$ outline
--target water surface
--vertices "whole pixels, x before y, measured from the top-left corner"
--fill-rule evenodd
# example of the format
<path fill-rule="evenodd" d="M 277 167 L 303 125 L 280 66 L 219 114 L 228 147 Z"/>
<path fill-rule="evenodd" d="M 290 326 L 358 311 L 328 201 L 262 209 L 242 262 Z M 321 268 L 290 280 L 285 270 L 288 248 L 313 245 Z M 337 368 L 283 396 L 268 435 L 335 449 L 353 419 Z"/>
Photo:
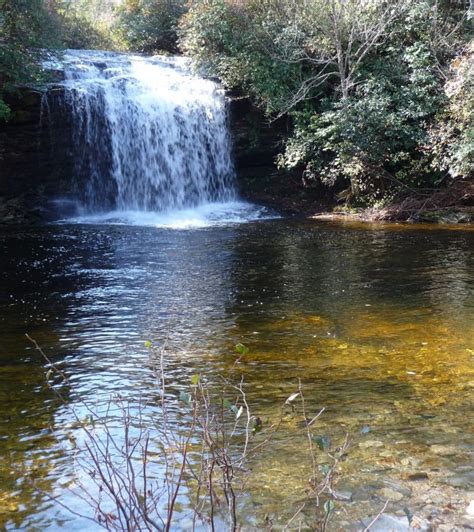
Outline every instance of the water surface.
<path fill-rule="evenodd" d="M 122 225 L 67 224 L 37 228 L 1 229 L 0 326 L 0 457 L 0 529 L 95 529 L 50 501 L 52 494 L 64 497 L 72 507 L 76 504 L 65 488 L 73 476 L 71 456 L 56 439 L 71 415 L 45 385 L 45 363 L 23 335 L 30 334 L 72 379 L 65 400 L 76 405 L 84 399 L 100 402 L 116 392 L 124 397 L 153 399 L 159 395 L 145 339 L 159 346 L 169 337 L 165 366 L 173 394 L 189 385 L 189 377 L 198 371 L 215 384 L 237 361 L 233 345 L 241 342 L 251 348 L 237 366 L 236 380 L 243 374 L 251 408 L 267 424 L 276 419 L 282 403 L 302 382 L 310 414 L 326 408 L 318 423 L 322 434 L 329 434 L 337 442 L 349 432 L 352 442 L 343 468 L 340 488 L 351 490 L 359 502 L 345 505 L 352 520 L 379 508 L 385 479 L 403 483 L 410 472 L 427 472 L 430 485 L 463 493 L 472 488 L 472 436 L 470 418 L 472 405 L 474 338 L 473 314 L 474 300 L 474 231 L 386 225 L 365 226 L 309 221 L 269 220 L 237 225 L 220 225 L 186 230 Z M 252 465 L 252 479 L 241 501 L 250 526 L 258 526 L 267 514 L 276 524 L 294 513 L 309 473 L 309 461 L 304 435 L 298 436 L 290 411 L 274 444 L 264 449 Z"/>

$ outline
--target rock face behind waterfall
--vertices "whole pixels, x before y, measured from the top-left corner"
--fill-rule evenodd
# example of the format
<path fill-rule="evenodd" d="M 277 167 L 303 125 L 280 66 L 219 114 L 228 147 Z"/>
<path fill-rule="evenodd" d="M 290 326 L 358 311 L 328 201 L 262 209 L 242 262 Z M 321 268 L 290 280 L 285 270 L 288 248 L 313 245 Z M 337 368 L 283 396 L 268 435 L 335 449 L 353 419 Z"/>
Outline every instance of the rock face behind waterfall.
<path fill-rule="evenodd" d="M 73 183 L 73 164 L 71 150 L 71 124 L 70 115 L 65 108 L 62 88 L 52 88 L 45 92 L 21 87 L 16 93 L 8 98 L 8 102 L 13 112 L 11 120 L 5 124 L 0 124 L 0 223 L 33 222 L 53 217 L 55 209 L 49 200 L 56 197 L 66 197 L 70 194 Z"/>

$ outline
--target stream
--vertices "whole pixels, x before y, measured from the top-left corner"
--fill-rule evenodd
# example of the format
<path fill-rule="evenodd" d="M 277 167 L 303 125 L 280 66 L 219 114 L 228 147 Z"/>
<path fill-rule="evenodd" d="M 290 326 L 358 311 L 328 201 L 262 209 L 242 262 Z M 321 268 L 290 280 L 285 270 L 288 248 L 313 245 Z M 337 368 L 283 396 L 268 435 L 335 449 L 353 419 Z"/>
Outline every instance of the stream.
<path fill-rule="evenodd" d="M 313 429 L 339 446 L 348 434 L 349 446 L 338 473 L 337 489 L 350 499 L 337 501 L 328 529 L 356 529 L 361 519 L 377 513 L 388 498 L 388 512 L 399 512 L 406 506 L 416 515 L 459 524 L 473 488 L 472 406 L 474 339 L 474 232 L 468 228 L 322 222 L 282 219 L 251 220 L 243 224 L 227 219 L 204 223 L 148 226 L 75 221 L 32 228 L 0 229 L 0 382 L 0 528 L 27 530 L 96 530 L 99 526 L 69 512 L 64 506 L 85 512 L 74 486 L 74 453 L 64 434 L 74 422 L 70 409 L 89 401 L 98 410 L 113 396 L 132 403 L 144 400 L 152 410 L 161 397 L 147 341 L 161 349 L 166 341 L 164 364 L 170 397 L 177 399 L 197 372 L 212 386 L 219 387 L 223 374 L 237 384 L 243 378 L 250 409 L 267 427 L 276 421 L 287 398 L 302 386 L 309 417 L 325 409 Z M 294 410 L 283 407 L 283 422 L 273 441 L 251 459 L 249 476 L 238 498 L 241 521 L 245 529 L 263 529 L 271 521 L 276 528 L 288 522 L 303 500 L 312 464 L 296 401 Z M 47 364 L 24 335 L 28 333 L 70 378 L 62 404 L 44 380 Z M 192 492 L 182 491 L 176 529 L 188 529 Z M 187 417 L 177 415 L 173 420 L 185 430 Z M 234 349 L 239 342 L 249 348 L 241 357 Z M 316 450 L 316 461 L 324 463 L 326 453 Z"/>

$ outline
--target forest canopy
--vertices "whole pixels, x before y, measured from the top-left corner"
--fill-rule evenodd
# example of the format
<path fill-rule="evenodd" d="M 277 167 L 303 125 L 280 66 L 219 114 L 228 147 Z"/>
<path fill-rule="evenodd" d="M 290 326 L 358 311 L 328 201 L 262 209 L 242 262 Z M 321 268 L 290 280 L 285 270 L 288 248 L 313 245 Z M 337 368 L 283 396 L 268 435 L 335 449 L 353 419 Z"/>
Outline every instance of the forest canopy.
<path fill-rule="evenodd" d="M 191 57 L 199 71 L 219 78 L 226 87 L 242 91 L 272 121 L 284 115 L 291 124 L 291 132 L 278 158 L 279 168 L 289 171 L 298 169 L 308 186 L 329 186 L 345 193 L 346 197 L 375 203 L 389 200 L 394 190 L 438 187 L 452 180 L 472 176 L 474 158 L 472 36 L 473 23 L 468 2 L 448 0 L 81 0 L 0 0 L 0 118 L 7 118 L 9 110 L 4 97 L 19 84 L 43 81 L 45 75 L 37 65 L 43 49 L 80 48 L 97 48 L 148 53 L 183 53 Z"/>

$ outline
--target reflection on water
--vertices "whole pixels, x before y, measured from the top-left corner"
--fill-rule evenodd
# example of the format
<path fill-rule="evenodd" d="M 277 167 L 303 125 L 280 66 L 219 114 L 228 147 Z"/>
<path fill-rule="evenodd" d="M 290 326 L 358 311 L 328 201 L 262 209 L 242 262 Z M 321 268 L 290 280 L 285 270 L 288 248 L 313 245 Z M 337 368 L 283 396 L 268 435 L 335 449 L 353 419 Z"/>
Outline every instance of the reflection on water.
<path fill-rule="evenodd" d="M 361 497 L 369 485 L 376 491 L 387 478 L 398 481 L 414 471 L 428 472 L 434 486 L 452 477 L 451 487 L 472 489 L 472 472 L 468 472 L 473 450 L 469 421 L 473 385 L 474 329 L 472 315 L 474 304 L 473 232 L 414 228 L 404 231 L 389 226 L 365 227 L 310 222 L 275 220 L 230 227 L 217 227 L 184 231 L 141 227 L 74 225 L 0 232 L 1 273 L 0 284 L 0 395 L 3 407 L 0 416 L 0 527 L 85 528 L 49 499 L 49 495 L 63 495 L 72 473 L 71 461 L 57 441 L 58 428 L 72 420 L 44 383 L 44 365 L 24 336 L 28 332 L 71 376 L 67 398 L 73 405 L 84 399 L 97 402 L 113 393 L 149 399 L 159 395 L 144 340 L 151 339 L 159 346 L 168 337 L 166 372 L 178 391 L 196 371 L 203 371 L 211 381 L 235 364 L 234 344 L 242 342 L 251 348 L 238 364 L 253 409 L 268 424 L 278 415 L 279 406 L 295 389 L 300 378 L 312 412 L 324 406 L 327 413 L 318 421 L 322 432 L 331 433 L 337 441 L 347 430 L 353 438 L 348 460 L 343 464 L 345 486 Z M 294 513 L 293 496 L 308 477 L 309 461 L 302 434 L 301 445 L 286 445 L 294 439 L 294 422 L 289 415 L 275 444 L 263 451 L 253 467 L 248 513 L 277 515 L 285 505 Z M 369 511 L 361 502 L 358 511 Z"/>

